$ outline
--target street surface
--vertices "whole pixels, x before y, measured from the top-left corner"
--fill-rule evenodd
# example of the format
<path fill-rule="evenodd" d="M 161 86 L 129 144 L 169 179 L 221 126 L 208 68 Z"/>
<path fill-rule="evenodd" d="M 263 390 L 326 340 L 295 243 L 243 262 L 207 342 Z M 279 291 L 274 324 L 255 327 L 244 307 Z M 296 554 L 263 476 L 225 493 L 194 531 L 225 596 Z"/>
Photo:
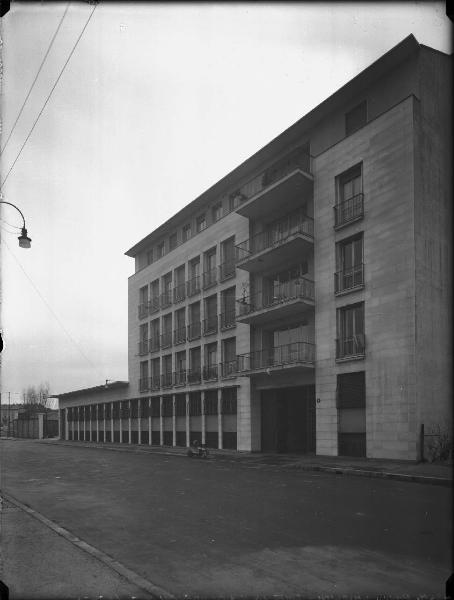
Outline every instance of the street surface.
<path fill-rule="evenodd" d="M 1 440 L 1 489 L 110 556 L 149 581 L 176 596 L 269 596 L 276 595 L 312 597 L 319 595 L 430 595 L 443 597 L 445 581 L 451 573 L 451 489 L 432 485 L 282 469 L 267 465 L 254 465 L 211 457 L 207 460 L 147 453 L 115 451 L 99 447 L 79 447 L 40 443 L 32 440 Z"/>

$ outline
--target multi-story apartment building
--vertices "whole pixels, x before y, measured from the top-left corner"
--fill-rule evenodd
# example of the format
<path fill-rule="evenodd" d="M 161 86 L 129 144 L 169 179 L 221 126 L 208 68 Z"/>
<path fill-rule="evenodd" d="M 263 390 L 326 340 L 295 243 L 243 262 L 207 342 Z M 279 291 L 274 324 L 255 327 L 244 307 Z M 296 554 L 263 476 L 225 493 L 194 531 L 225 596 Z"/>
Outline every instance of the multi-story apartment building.
<path fill-rule="evenodd" d="M 451 139 L 451 57 L 423 46 L 410 36 L 126 252 L 135 259 L 135 272 L 129 280 L 129 385 L 117 402 L 92 400 L 103 415 L 104 429 L 86 439 L 185 446 L 195 438 L 212 447 L 250 451 L 293 452 L 412 459 L 418 458 L 420 425 L 441 425 L 451 418 Z M 65 408 L 65 435 L 80 439 L 81 410 L 78 392 L 59 396 Z M 104 416 L 109 411 L 107 430 Z"/>

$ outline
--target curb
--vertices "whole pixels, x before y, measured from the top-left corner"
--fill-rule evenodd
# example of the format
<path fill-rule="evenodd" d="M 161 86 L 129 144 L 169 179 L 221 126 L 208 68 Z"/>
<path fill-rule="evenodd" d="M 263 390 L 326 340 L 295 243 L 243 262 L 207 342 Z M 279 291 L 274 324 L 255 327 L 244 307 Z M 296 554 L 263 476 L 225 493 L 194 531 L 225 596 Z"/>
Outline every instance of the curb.
<path fill-rule="evenodd" d="M 55 533 L 59 535 L 78 548 L 98 560 L 124 578 L 130 583 L 150 594 L 153 598 L 171 600 L 175 598 L 171 593 L 156 585 L 139 575 L 97 548 L 89 544 L 25 504 L 21 502 L 5 492 L 0 492 L 0 497 L 22 510 L 45 525 Z"/>
<path fill-rule="evenodd" d="M 237 464 L 248 464 L 248 459 L 251 458 L 251 462 L 257 465 L 286 469 L 328 473 L 342 475 L 386 479 L 395 480 L 410 483 L 416 483 L 448 487 L 452 487 L 452 479 L 441 477 L 398 473 L 383 471 L 373 471 L 351 467 L 334 467 L 319 465 L 293 463 L 267 464 L 266 461 L 262 462 L 254 462 L 253 457 L 245 456 L 238 456 L 232 457 L 227 454 L 216 454 L 214 450 L 211 455 L 212 457 L 222 461 L 227 461 Z M 180 452 L 161 450 L 154 447 L 136 445 L 132 446 L 128 444 L 115 446 L 99 445 L 95 442 L 91 445 L 68 442 L 65 440 L 56 440 L 54 441 L 46 441 L 47 444 L 58 445 L 70 447 L 81 447 L 91 449 L 100 449 L 123 452 L 131 452 L 145 454 L 154 454 L 164 456 L 187 458 L 186 452 Z"/>

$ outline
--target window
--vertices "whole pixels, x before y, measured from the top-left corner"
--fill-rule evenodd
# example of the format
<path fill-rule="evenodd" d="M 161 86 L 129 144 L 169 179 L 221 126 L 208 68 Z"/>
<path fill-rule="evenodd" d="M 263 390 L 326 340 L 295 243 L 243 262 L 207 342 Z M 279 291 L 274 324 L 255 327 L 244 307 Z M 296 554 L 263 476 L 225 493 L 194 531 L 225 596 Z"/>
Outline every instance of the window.
<path fill-rule="evenodd" d="M 205 346 L 205 356 L 204 375 L 204 379 L 216 379 L 218 371 L 217 370 L 217 342 L 215 342 Z"/>
<path fill-rule="evenodd" d="M 237 392 L 236 388 L 224 388 L 222 391 L 222 414 L 226 415 L 229 414 L 237 414 Z"/>
<path fill-rule="evenodd" d="M 163 372 L 162 377 L 162 387 L 168 387 L 172 385 L 172 355 L 170 354 L 162 357 L 162 368 Z"/>
<path fill-rule="evenodd" d="M 336 255 L 337 271 L 335 275 L 335 293 L 339 293 L 357 288 L 364 284 L 363 257 L 363 233 L 338 243 Z"/>
<path fill-rule="evenodd" d="M 217 296 L 216 294 L 205 299 L 205 309 L 204 330 L 204 334 L 215 333 L 217 330 Z"/>
<path fill-rule="evenodd" d="M 235 326 L 235 320 L 236 290 L 235 286 L 234 286 L 225 290 L 221 293 L 221 329 L 227 329 Z"/>
<path fill-rule="evenodd" d="M 148 323 L 147 323 L 140 326 L 139 337 L 140 337 L 139 346 L 139 355 L 143 355 L 148 353 Z"/>
<path fill-rule="evenodd" d="M 159 310 L 159 280 L 157 279 L 150 284 L 150 313 L 153 313 Z"/>
<path fill-rule="evenodd" d="M 207 251 L 204 255 L 204 263 L 203 284 L 204 288 L 206 288 L 216 284 L 217 279 L 216 266 L 216 246 Z"/>
<path fill-rule="evenodd" d="M 202 414 L 201 405 L 201 397 L 200 392 L 193 392 L 195 393 L 190 393 L 189 400 L 189 415 L 192 416 L 198 416 Z"/>
<path fill-rule="evenodd" d="M 175 396 L 175 415 L 178 416 L 186 416 L 186 399 L 185 394 L 179 394 Z"/>
<path fill-rule="evenodd" d="M 235 275 L 235 237 L 231 237 L 221 243 L 221 265 L 220 274 L 221 280 L 224 280 Z"/>
<path fill-rule="evenodd" d="M 182 229 L 182 241 L 184 242 L 189 240 L 191 236 L 191 225 L 189 222 L 188 224 L 184 225 Z"/>
<path fill-rule="evenodd" d="M 139 318 L 145 318 L 148 314 L 148 286 L 145 286 L 139 289 Z"/>
<path fill-rule="evenodd" d="M 211 390 L 205 392 L 204 403 L 204 414 L 209 415 L 218 415 L 218 395 L 217 390 Z"/>
<path fill-rule="evenodd" d="M 164 256 L 165 248 L 165 244 L 163 240 L 156 248 L 156 255 L 157 259 L 158 259 Z"/>
<path fill-rule="evenodd" d="M 163 348 L 171 346 L 172 342 L 172 315 L 173 314 L 169 313 L 162 318 L 162 328 L 161 343 L 161 347 Z"/>
<path fill-rule="evenodd" d="M 175 385 L 184 385 L 186 382 L 186 351 L 182 351 L 175 354 Z"/>
<path fill-rule="evenodd" d="M 338 421 L 338 451 L 339 455 L 350 456 L 366 456 L 366 416 L 365 412 L 366 402 L 365 371 L 360 372 L 346 373 L 337 376 L 337 395 Z"/>
<path fill-rule="evenodd" d="M 222 216 L 222 202 L 218 203 L 212 207 L 212 221 L 215 222 L 219 220 Z"/>
<path fill-rule="evenodd" d="M 149 249 L 151 250 L 147 251 L 147 265 L 149 265 L 153 263 L 153 249 Z"/>
<path fill-rule="evenodd" d="M 158 357 L 156 358 L 151 360 L 151 388 L 152 390 L 156 390 L 160 388 L 160 358 Z"/>
<path fill-rule="evenodd" d="M 153 417 L 160 417 L 160 398 L 151 398 L 150 411 L 150 416 Z"/>
<path fill-rule="evenodd" d="M 367 104 L 365 100 L 345 114 L 345 128 L 347 136 L 353 133 L 362 127 L 367 123 Z"/>
<path fill-rule="evenodd" d="M 207 227 L 206 218 L 205 214 L 201 214 L 203 215 L 198 216 L 196 220 L 196 231 L 199 232 L 203 231 Z"/>
<path fill-rule="evenodd" d="M 338 309 L 337 320 L 338 336 L 336 358 L 340 359 L 348 357 L 363 357 L 365 352 L 364 317 L 364 303 L 360 303 L 351 305 Z"/>
<path fill-rule="evenodd" d="M 150 321 L 150 352 L 157 351 L 160 347 L 160 323 L 159 318 Z"/>
<path fill-rule="evenodd" d="M 149 389 L 148 370 L 148 361 L 144 361 L 140 363 L 140 373 L 139 390 L 141 391 L 145 391 Z"/>
<path fill-rule="evenodd" d="M 172 272 L 168 272 L 162 279 L 162 285 L 161 304 L 161 308 L 169 306 L 172 302 Z"/>
<path fill-rule="evenodd" d="M 193 258 L 189 263 L 189 274 L 188 287 L 187 292 L 189 297 L 196 294 L 200 292 L 200 256 Z"/>
<path fill-rule="evenodd" d="M 195 302 L 189 306 L 189 316 L 188 335 L 188 339 L 191 340 L 200 337 L 201 333 L 201 323 L 200 306 L 200 302 Z"/>
<path fill-rule="evenodd" d="M 170 251 L 175 249 L 176 248 L 178 243 L 177 232 L 175 232 L 169 236 L 169 249 Z"/>
<path fill-rule="evenodd" d="M 174 302 L 179 302 L 185 299 L 186 295 L 185 293 L 186 289 L 185 276 L 185 265 L 182 265 L 175 270 L 174 275 Z"/>
<path fill-rule="evenodd" d="M 222 353 L 223 354 L 222 361 L 222 376 L 225 377 L 231 376 L 236 374 L 237 367 L 236 366 L 236 338 L 234 337 L 223 340 Z"/>
<path fill-rule="evenodd" d="M 186 322 L 185 315 L 187 309 L 183 308 L 175 312 L 175 321 L 174 342 L 175 344 L 184 343 L 186 340 Z"/>
<path fill-rule="evenodd" d="M 162 399 L 162 413 L 163 417 L 172 417 L 173 415 L 173 397 L 171 396 L 164 396 Z"/>
<path fill-rule="evenodd" d="M 190 349 L 190 370 L 188 378 L 189 383 L 200 382 L 201 378 L 201 351 L 200 347 Z"/>
<path fill-rule="evenodd" d="M 364 212 L 363 208 L 362 177 L 362 164 L 359 164 L 337 177 L 337 203 L 335 207 L 335 227 L 341 226 L 363 217 Z"/>

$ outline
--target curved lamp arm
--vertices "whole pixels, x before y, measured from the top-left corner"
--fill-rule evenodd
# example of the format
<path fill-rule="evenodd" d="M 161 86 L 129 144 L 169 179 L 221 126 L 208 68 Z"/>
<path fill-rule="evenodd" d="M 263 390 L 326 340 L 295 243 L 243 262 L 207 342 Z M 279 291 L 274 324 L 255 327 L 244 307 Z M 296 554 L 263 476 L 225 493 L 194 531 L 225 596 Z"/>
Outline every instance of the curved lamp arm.
<path fill-rule="evenodd" d="M 0 203 L 6 204 L 11 206 L 15 208 L 20 214 L 23 220 L 23 225 L 21 235 L 18 239 L 19 241 L 19 246 L 23 248 L 30 248 L 31 244 L 31 240 L 28 236 L 25 222 L 25 218 L 21 210 L 15 205 L 0 198 Z"/>

